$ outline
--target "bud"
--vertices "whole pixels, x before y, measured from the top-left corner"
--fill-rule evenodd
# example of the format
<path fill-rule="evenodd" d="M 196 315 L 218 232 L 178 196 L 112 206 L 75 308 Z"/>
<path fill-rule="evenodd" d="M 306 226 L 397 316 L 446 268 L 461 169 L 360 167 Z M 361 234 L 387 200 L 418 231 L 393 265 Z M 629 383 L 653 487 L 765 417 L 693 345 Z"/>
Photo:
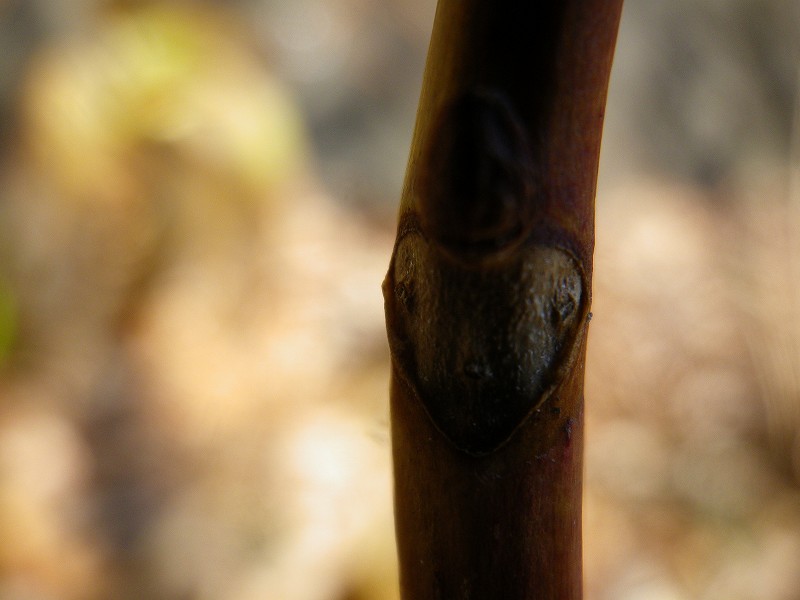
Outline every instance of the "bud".
<path fill-rule="evenodd" d="M 426 166 L 421 178 L 419 212 L 422 229 L 430 238 L 459 255 L 467 257 L 494 252 L 523 237 L 531 220 L 534 191 L 531 153 L 525 129 L 507 101 L 497 93 L 466 92 L 446 107 L 435 125 L 422 164 Z"/>

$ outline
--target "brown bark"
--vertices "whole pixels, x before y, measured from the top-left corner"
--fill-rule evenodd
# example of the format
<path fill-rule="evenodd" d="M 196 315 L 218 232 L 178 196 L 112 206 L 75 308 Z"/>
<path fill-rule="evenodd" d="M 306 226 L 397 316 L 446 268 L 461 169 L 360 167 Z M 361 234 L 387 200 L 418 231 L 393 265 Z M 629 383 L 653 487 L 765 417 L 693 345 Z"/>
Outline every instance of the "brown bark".
<path fill-rule="evenodd" d="M 401 207 L 397 241 L 384 288 L 388 331 L 393 363 L 391 398 L 397 535 L 403 600 L 574 600 L 581 597 L 581 511 L 583 432 L 583 370 L 591 291 L 595 187 L 606 91 L 622 0 L 567 0 L 549 3 L 514 0 L 439 0 Z"/>

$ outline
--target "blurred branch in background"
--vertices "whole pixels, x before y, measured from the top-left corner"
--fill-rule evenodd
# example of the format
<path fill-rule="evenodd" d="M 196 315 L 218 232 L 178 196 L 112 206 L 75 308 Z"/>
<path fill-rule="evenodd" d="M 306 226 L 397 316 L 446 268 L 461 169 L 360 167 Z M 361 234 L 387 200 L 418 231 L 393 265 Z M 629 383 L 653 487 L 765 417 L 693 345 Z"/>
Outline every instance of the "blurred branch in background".
<path fill-rule="evenodd" d="M 241 0 L 223 3 L 8 0 L 0 4 L 0 548 L 0 599 L 165 599 L 384 600 L 396 593 L 386 418 L 388 366 L 379 287 L 392 243 L 388 229 L 400 189 L 433 11 L 433 0 Z M 790 148 L 796 141 L 798 3 L 788 0 L 680 2 L 631 2 L 624 11 L 607 113 L 598 212 L 595 296 L 587 375 L 586 596 L 598 600 L 793 600 L 800 592 L 800 460 L 798 290 L 798 220 L 790 196 Z"/>

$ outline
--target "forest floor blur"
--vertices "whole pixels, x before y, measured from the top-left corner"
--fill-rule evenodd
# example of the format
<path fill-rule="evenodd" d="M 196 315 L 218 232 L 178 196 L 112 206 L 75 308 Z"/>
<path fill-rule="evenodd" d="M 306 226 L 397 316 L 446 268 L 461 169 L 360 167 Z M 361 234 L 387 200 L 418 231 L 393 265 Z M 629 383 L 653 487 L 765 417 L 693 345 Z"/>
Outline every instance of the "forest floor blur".
<path fill-rule="evenodd" d="M 19 120 L 0 172 L 4 193 L 0 209 L 0 600 L 196 599 L 201 600 L 389 600 L 397 598 L 388 425 L 388 361 L 380 286 L 391 253 L 394 226 L 347 207 L 319 182 L 299 111 L 288 93 L 214 16 L 158 8 L 112 19 L 93 40 L 51 48 L 34 59 L 19 96 Z M 593 308 L 586 382 L 587 424 L 585 526 L 586 600 L 795 600 L 800 594 L 800 210 L 791 200 L 791 173 L 771 167 L 704 187 L 655 176 L 627 177 L 601 185 L 598 202 Z"/>

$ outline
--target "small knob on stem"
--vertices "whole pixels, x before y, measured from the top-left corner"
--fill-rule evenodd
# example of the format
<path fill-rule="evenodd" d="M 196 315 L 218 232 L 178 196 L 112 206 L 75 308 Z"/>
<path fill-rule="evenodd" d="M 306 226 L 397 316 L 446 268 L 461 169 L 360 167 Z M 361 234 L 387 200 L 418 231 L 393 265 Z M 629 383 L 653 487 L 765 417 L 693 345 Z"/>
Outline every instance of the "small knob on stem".
<path fill-rule="evenodd" d="M 481 255 L 493 252 L 518 239 L 526 231 L 533 214 L 534 190 L 531 153 L 525 129 L 507 101 L 498 94 L 471 91 L 463 94 L 445 108 L 434 129 L 426 150 L 427 155 L 422 163 L 427 167 L 421 181 L 419 208 L 422 229 L 430 238 L 462 256 Z"/>

